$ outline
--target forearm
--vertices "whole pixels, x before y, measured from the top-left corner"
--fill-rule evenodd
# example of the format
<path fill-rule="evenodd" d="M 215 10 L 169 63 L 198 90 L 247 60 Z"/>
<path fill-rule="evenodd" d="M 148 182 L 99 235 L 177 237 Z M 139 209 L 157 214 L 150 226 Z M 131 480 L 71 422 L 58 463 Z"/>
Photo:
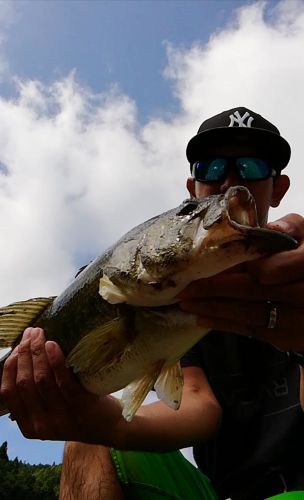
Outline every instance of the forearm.
<path fill-rule="evenodd" d="M 125 497 L 122 491 L 108 448 L 98 445 L 87 444 L 76 442 L 69 442 L 65 444 L 61 475 L 59 500 L 99 500 L 103 499 L 110 500 L 123 500 Z"/>
<path fill-rule="evenodd" d="M 183 398 L 183 402 L 179 410 L 175 411 L 165 406 L 162 402 L 158 402 L 142 406 L 137 413 L 132 421 L 128 423 L 121 419 L 118 424 L 113 446 L 119 449 L 126 449 L 156 451 L 168 451 L 185 447 L 192 446 L 194 442 L 206 441 L 212 437 L 217 431 L 220 424 L 221 414 L 218 404 L 211 400 L 201 400 L 199 396 L 195 397 L 184 394 Z"/>

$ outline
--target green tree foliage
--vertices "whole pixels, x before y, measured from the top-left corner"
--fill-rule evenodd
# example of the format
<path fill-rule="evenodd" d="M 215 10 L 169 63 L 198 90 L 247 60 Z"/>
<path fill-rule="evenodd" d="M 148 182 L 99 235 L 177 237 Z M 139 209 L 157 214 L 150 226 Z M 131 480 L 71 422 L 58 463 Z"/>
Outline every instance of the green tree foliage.
<path fill-rule="evenodd" d="M 61 465 L 31 465 L 18 460 L 17 458 L 13 460 L 9 460 L 7 453 L 7 441 L 0 446 L 0 500 L 57 500 L 59 493 L 59 485 L 61 469 Z"/>

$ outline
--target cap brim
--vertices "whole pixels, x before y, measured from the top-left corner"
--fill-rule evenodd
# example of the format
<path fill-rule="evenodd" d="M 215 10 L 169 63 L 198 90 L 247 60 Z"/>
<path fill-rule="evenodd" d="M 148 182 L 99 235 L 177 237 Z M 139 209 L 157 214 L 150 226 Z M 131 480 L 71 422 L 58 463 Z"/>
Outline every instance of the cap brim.
<path fill-rule="evenodd" d="M 222 154 L 226 144 L 229 147 L 233 146 L 242 151 L 241 154 L 252 154 L 253 149 L 256 156 L 260 155 L 274 162 L 272 167 L 279 171 L 286 167 L 290 159 L 291 151 L 289 144 L 285 139 L 276 133 L 255 128 L 243 127 L 224 127 L 207 130 L 198 134 L 191 139 L 187 145 L 186 154 L 188 161 L 192 164 L 207 155 Z"/>

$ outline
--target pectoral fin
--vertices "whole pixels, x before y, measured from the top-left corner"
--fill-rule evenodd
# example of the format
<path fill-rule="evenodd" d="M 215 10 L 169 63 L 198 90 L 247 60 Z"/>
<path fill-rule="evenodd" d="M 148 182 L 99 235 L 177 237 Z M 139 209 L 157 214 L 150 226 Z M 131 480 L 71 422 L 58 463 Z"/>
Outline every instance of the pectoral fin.
<path fill-rule="evenodd" d="M 158 363 L 153 370 L 148 374 L 144 375 L 143 377 L 132 382 L 126 386 L 124 390 L 122 395 L 121 402 L 123 406 L 123 410 L 122 414 L 126 421 L 130 422 L 133 418 L 136 412 L 144 400 L 148 393 L 153 387 L 158 376 L 160 371 L 160 367 Z"/>
<path fill-rule="evenodd" d="M 88 375 L 93 374 L 109 367 L 118 361 L 128 342 L 127 319 L 122 317 L 111 320 L 89 334 L 83 337 L 69 354 L 66 362 L 67 366 L 73 367 L 74 373 L 84 372 Z"/>
<path fill-rule="evenodd" d="M 34 325 L 38 317 L 39 317 L 49 304 L 53 302 L 54 297 L 50 297 L 48 298 L 36 298 L 14 303 L 4 307 L 0 308 L 0 347 L 11 347 L 19 336 L 23 333 L 24 329 L 31 325 Z"/>
<path fill-rule="evenodd" d="M 175 410 L 177 410 L 180 406 L 182 396 L 183 384 L 183 376 L 180 365 L 180 362 L 178 362 L 173 365 L 167 366 L 162 369 L 160 374 L 155 384 L 155 388 L 158 398 L 163 401 L 166 405 Z"/>

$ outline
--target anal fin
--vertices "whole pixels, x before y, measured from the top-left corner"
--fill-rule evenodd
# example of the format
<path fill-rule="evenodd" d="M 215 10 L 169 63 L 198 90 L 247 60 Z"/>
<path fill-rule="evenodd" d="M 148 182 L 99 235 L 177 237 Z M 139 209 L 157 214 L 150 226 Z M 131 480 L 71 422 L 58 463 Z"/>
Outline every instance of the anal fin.
<path fill-rule="evenodd" d="M 183 385 L 183 375 L 179 361 L 171 365 L 163 367 L 159 376 L 155 384 L 155 390 L 158 397 L 161 400 L 168 406 L 176 411 L 180 407 L 182 395 Z"/>

